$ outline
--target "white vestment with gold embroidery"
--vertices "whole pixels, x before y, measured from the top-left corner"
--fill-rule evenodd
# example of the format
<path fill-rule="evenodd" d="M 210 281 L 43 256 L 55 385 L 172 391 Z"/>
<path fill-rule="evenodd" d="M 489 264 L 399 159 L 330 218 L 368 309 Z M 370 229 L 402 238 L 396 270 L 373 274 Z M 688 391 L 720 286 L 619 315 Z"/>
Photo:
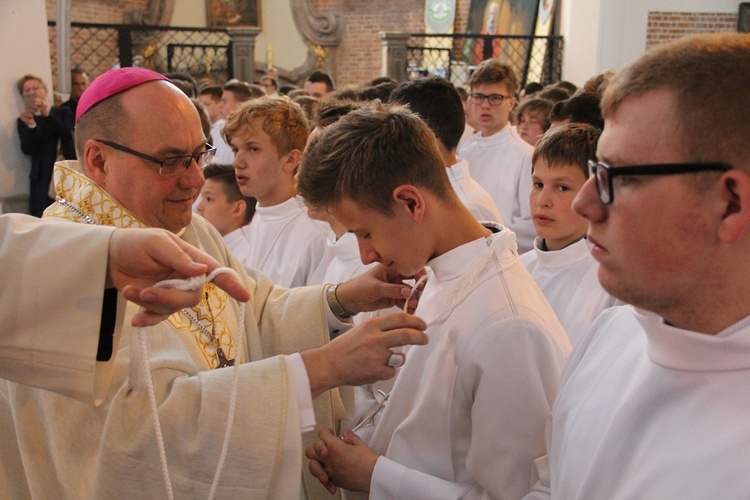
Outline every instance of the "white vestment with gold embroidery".
<path fill-rule="evenodd" d="M 299 498 L 303 451 L 294 381 L 284 355 L 322 345 L 328 338 L 321 286 L 292 290 L 278 289 L 263 275 L 246 270 L 228 252 L 220 236 L 203 218 L 195 217 L 179 236 L 239 273 L 252 294 L 244 318 L 238 318 L 238 304 L 222 290 L 212 285 L 207 286 L 210 313 L 205 300 L 190 311 L 210 331 L 211 315 L 223 349 L 229 359 L 237 357 L 233 336 L 241 320 L 245 322 L 246 340 L 239 377 L 233 433 L 216 498 Z M 147 394 L 129 390 L 128 375 L 133 328 L 128 325 L 138 306 L 119 300 L 117 309 L 118 325 L 114 333 L 117 347 L 110 386 L 103 403 L 97 407 L 50 392 L 0 380 L 0 440 L 3 444 L 0 472 L 0 498 L 165 498 L 166 494 Z M 153 379 L 172 486 L 176 498 L 207 498 L 216 469 L 226 426 L 233 368 L 213 369 L 218 361 L 210 342 L 182 311 L 147 331 L 150 373 Z M 121 227 L 145 227 L 141 222 L 89 179 L 64 165 L 56 166 L 56 194 L 66 202 L 52 204 L 44 216 Z M 332 426 L 334 403 L 341 403 L 335 390 L 314 400 L 318 426 Z M 302 484 L 302 493 L 310 497 L 331 498 L 309 475 Z M 316 439 L 310 432 L 306 442 Z"/>

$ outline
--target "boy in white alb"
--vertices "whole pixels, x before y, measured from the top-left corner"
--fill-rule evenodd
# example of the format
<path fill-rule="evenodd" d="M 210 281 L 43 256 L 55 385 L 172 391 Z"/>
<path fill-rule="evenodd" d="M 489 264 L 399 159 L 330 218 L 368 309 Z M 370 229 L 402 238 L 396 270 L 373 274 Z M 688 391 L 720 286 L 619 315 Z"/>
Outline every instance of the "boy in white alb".
<path fill-rule="evenodd" d="M 473 74 L 470 81 L 471 93 L 468 100 L 472 115 L 478 127 L 473 143 L 460 151 L 460 155 L 468 161 L 471 175 L 492 197 L 507 227 L 515 232 L 520 252 L 524 253 L 532 248 L 535 233 L 527 201 L 531 188 L 531 159 L 533 148 L 512 131 L 509 122 L 510 115 L 516 103 L 515 94 L 518 87 L 516 75 L 511 68 L 495 59 L 489 59 L 481 63 Z"/>
<path fill-rule="evenodd" d="M 418 117 L 400 105 L 385 107 L 378 104 L 351 112 L 312 141 L 304 155 L 297 188 L 310 205 L 326 211 L 358 238 L 362 262 L 380 262 L 399 272 L 411 276 L 427 265 L 432 270 L 415 313 L 428 321 L 429 345 L 391 357 L 405 361 L 368 445 L 349 431 L 340 440 L 330 429 L 319 432 L 320 440 L 307 450 L 311 470 L 332 492 L 338 486 L 350 490 L 370 492 L 373 498 L 456 498 L 468 495 L 517 498 L 528 492 L 536 474 L 534 461 L 545 454 L 544 429 L 569 344 L 561 325 L 527 271 L 518 261 L 513 232 L 496 224 L 481 225 L 460 201 L 451 188 L 433 133 Z"/>
<path fill-rule="evenodd" d="M 599 313 L 618 302 L 600 286 L 597 277 L 598 265 L 591 255 L 585 238 L 588 227 L 587 220 L 572 211 L 572 201 L 588 178 L 588 160 L 595 158 L 600 130 L 586 124 L 570 124 L 550 131 L 543 135 L 534 152 L 532 174 L 533 186 L 529 201 L 537 235 L 533 250 L 521 256 L 521 260 L 538 284 L 564 327 L 573 347 Z"/>
<path fill-rule="evenodd" d="M 205 182 L 202 188 L 197 207 L 197 212 L 207 220 L 218 230 L 231 253 L 246 266 L 250 248 L 249 229 L 249 224 L 254 215 L 256 202 L 254 198 L 242 194 L 236 181 L 234 168 L 230 165 L 214 164 L 202 168 Z"/>
<path fill-rule="evenodd" d="M 198 99 L 205 107 L 211 123 L 211 129 L 212 143 L 217 149 L 214 159 L 214 163 L 225 164 L 231 164 L 234 158 L 234 154 L 229 146 L 225 141 L 221 133 L 223 127 L 225 122 L 222 112 L 221 103 L 222 91 L 221 87 L 215 86 L 207 86 L 200 91 Z"/>
<path fill-rule="evenodd" d="M 440 152 L 447 170 L 451 185 L 458 196 L 478 221 L 490 221 L 503 225 L 503 220 L 494 201 L 487 191 L 471 177 L 468 162 L 456 156 L 456 150 L 465 126 L 465 119 L 460 95 L 453 85 L 443 78 L 434 76 L 403 83 L 392 92 L 389 101 L 408 105 L 430 128 L 435 134 Z"/>
<path fill-rule="evenodd" d="M 250 249 L 244 264 L 262 272 L 276 283 L 286 287 L 295 287 L 322 283 L 331 255 L 325 242 L 329 231 L 327 224 L 309 219 L 304 203 L 296 195 L 294 177 L 309 134 L 309 127 L 302 109 L 285 97 L 263 97 L 243 103 L 229 118 L 224 128 L 224 135 L 236 154 L 233 165 L 238 185 L 243 194 L 255 197 L 258 202 L 255 214 L 249 226 Z"/>

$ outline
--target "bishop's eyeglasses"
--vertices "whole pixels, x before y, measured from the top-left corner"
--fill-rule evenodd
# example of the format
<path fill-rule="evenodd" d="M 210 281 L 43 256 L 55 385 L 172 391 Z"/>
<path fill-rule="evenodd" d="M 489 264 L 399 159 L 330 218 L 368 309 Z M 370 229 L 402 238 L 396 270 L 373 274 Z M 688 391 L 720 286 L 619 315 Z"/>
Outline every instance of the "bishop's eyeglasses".
<path fill-rule="evenodd" d="M 693 173 L 708 171 L 715 171 L 724 172 L 732 169 L 732 167 L 724 163 L 717 162 L 691 163 L 653 164 L 614 167 L 602 162 L 589 160 L 588 164 L 590 176 L 595 179 L 598 194 L 603 205 L 612 204 L 614 195 L 613 179 L 618 176 L 659 175 L 671 175 Z"/>
<path fill-rule="evenodd" d="M 97 139 L 97 141 L 118 150 L 138 157 L 159 165 L 159 173 L 162 175 L 169 175 L 180 174 L 189 168 L 194 159 L 200 169 L 213 158 L 218 148 L 206 143 L 206 150 L 195 154 L 171 157 L 160 159 L 147 155 L 110 141 Z"/>

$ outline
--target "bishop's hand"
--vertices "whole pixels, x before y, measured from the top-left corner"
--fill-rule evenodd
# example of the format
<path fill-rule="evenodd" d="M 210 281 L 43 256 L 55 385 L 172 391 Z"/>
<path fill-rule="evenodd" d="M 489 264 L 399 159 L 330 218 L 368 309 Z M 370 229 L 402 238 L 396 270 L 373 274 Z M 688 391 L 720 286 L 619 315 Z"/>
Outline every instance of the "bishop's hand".
<path fill-rule="evenodd" d="M 149 326 L 157 323 L 180 309 L 194 305 L 201 301 L 202 287 L 192 291 L 152 287 L 155 283 L 167 279 L 183 279 L 207 274 L 221 266 L 216 260 L 169 232 L 161 229 L 142 229 L 116 229 L 110 239 L 107 284 L 120 290 L 125 298 L 145 308 L 133 318 L 133 326 Z M 249 299 L 249 292 L 237 278 L 228 274 L 220 274 L 213 281 L 238 301 L 245 302 Z"/>

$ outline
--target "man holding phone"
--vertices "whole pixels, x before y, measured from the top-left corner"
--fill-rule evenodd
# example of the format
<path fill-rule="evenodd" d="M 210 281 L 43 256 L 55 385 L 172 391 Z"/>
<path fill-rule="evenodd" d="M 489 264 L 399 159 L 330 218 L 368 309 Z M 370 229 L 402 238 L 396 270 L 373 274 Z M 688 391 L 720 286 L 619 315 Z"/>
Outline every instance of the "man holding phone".
<path fill-rule="evenodd" d="M 58 146 L 60 146 L 62 155 L 65 159 L 76 159 L 73 138 L 74 114 L 67 108 L 51 106 L 48 97 L 48 90 L 41 78 L 31 75 L 25 75 L 17 82 L 17 88 L 24 101 L 24 107 L 17 121 L 17 127 L 23 152 L 31 157 L 29 213 L 40 218 L 44 209 L 54 201 L 48 195 L 55 161 L 58 156 Z"/>

